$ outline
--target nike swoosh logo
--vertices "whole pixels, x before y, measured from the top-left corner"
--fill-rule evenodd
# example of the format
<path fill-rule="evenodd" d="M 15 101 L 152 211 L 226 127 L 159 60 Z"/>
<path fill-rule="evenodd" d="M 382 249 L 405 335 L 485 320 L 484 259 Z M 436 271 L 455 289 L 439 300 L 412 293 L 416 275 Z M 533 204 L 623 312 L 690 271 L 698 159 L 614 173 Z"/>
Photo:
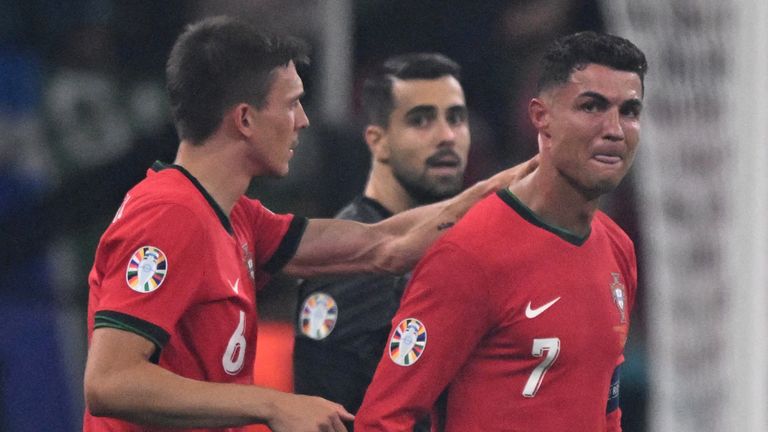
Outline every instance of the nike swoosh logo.
<path fill-rule="evenodd" d="M 558 301 L 559 301 L 561 297 L 559 297 L 537 308 L 531 308 L 531 302 L 529 301 L 526 307 L 525 316 L 530 319 L 537 317 L 553 305 Z"/>
<path fill-rule="evenodd" d="M 238 286 L 239 282 L 239 278 L 237 278 L 235 284 L 234 282 L 234 286 L 229 280 L 227 280 L 232 290 L 237 294 L 239 294 L 239 290 Z"/>

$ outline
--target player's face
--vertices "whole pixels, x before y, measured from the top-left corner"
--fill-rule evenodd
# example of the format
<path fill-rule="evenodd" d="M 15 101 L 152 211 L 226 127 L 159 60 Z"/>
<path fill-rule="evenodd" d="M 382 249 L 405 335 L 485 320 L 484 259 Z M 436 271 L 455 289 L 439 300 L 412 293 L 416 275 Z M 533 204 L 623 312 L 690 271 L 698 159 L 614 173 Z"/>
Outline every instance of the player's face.
<path fill-rule="evenodd" d="M 390 116 L 389 126 L 384 132 L 385 144 L 388 148 L 388 163 L 395 177 L 415 201 L 423 203 L 432 202 L 452 196 L 459 192 L 463 185 L 463 176 L 470 144 L 468 117 L 464 94 L 460 84 L 452 75 L 429 80 L 395 80 L 393 87 L 395 106 Z"/>
<path fill-rule="evenodd" d="M 253 116 L 254 128 L 257 132 L 252 150 L 249 155 L 252 162 L 256 167 L 255 175 L 262 175 L 283 177 L 288 173 L 290 160 L 298 143 L 299 131 L 309 125 L 309 121 L 300 100 L 304 93 L 303 83 L 297 72 L 294 63 L 290 62 L 286 67 L 277 67 L 272 74 L 272 83 L 267 97 L 265 106 L 259 110 L 255 110 Z"/>
<path fill-rule="evenodd" d="M 547 108 L 545 126 L 539 129 L 545 137 L 542 152 L 546 153 L 560 176 L 591 200 L 614 189 L 626 174 L 633 162 L 639 141 L 640 117 L 642 106 L 642 83 L 637 73 L 616 70 L 602 65 L 590 64 L 584 69 L 573 72 L 568 83 L 548 91 L 540 98 Z"/>

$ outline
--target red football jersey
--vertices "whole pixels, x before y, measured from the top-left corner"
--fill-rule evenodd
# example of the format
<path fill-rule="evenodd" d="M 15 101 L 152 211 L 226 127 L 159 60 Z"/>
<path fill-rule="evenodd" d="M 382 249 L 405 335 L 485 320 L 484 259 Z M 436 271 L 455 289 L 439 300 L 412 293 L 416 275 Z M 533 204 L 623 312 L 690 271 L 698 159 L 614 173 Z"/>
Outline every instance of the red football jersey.
<path fill-rule="evenodd" d="M 295 252 L 306 220 L 288 215 L 276 215 L 254 200 L 243 197 L 237 202 L 229 219 L 193 176 L 180 167 L 156 164 L 145 179 L 128 192 L 112 223 L 101 238 L 89 279 L 88 335 L 90 340 L 94 328 L 111 327 L 134 332 L 152 341 L 157 347 L 151 361 L 183 377 L 212 382 L 251 384 L 257 332 L 256 292 L 267 283 L 271 272 L 278 270 Z M 84 421 L 86 431 L 140 431 L 154 430 L 113 419 L 92 417 L 87 411 Z"/>
<path fill-rule="evenodd" d="M 356 432 L 409 430 L 418 418 L 429 414 L 440 397 L 439 410 L 433 429 L 451 432 L 486 431 L 554 432 L 620 430 L 620 410 L 612 407 L 607 411 L 610 390 L 614 396 L 618 389 L 611 385 L 614 371 L 621 363 L 636 286 L 636 263 L 632 241 L 603 213 L 597 211 L 588 236 L 582 238 L 544 223 L 507 191 L 483 199 L 461 221 L 433 245 L 417 267 L 394 320 L 390 339 L 354 424 Z"/>

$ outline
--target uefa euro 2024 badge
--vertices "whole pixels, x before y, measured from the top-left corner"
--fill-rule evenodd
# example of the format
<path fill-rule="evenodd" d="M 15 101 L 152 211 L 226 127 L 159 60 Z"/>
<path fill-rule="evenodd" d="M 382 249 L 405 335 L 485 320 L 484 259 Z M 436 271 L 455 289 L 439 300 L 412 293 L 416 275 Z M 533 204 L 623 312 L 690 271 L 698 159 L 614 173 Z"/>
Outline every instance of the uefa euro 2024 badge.
<path fill-rule="evenodd" d="M 334 328 L 338 318 L 338 307 L 336 302 L 330 295 L 320 292 L 316 292 L 307 297 L 303 304 L 299 317 L 299 327 L 304 335 L 315 340 L 321 340 L 330 335 Z"/>
<path fill-rule="evenodd" d="M 403 320 L 394 328 L 388 347 L 390 359 L 396 364 L 402 366 L 409 366 L 415 363 L 422 355 L 425 349 L 427 341 L 427 333 L 425 325 L 417 319 L 413 318 L 408 318 Z"/>
<path fill-rule="evenodd" d="M 166 276 L 168 267 L 168 262 L 165 254 L 159 248 L 152 246 L 142 246 L 131 257 L 128 264 L 126 272 L 126 280 L 129 287 L 133 290 L 140 293 L 147 293 L 152 292 L 159 288 Z"/>

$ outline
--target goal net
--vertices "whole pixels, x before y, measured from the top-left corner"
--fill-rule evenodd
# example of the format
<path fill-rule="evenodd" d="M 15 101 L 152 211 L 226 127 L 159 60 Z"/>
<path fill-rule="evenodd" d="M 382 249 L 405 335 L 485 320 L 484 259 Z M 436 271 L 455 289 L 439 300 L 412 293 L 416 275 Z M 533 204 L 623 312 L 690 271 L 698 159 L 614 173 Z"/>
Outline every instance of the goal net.
<path fill-rule="evenodd" d="M 640 286 L 646 289 L 644 310 L 648 331 L 649 390 L 648 421 L 651 431 L 699 432 L 714 431 L 768 431 L 768 320 L 768 204 L 768 14 L 768 2 L 761 0 L 603 0 L 601 5 L 610 32 L 630 39 L 646 52 L 649 62 L 640 146 L 635 173 L 643 249 L 641 259 L 646 275 Z"/>

